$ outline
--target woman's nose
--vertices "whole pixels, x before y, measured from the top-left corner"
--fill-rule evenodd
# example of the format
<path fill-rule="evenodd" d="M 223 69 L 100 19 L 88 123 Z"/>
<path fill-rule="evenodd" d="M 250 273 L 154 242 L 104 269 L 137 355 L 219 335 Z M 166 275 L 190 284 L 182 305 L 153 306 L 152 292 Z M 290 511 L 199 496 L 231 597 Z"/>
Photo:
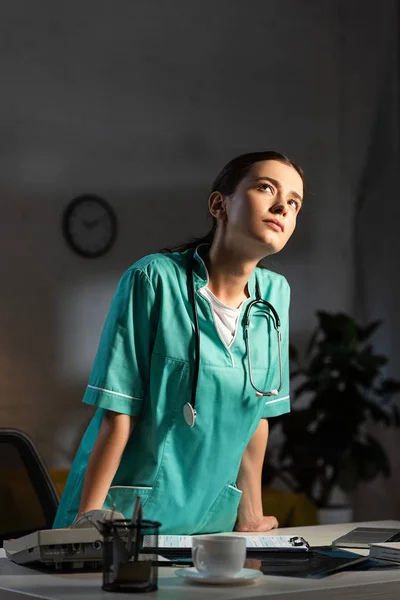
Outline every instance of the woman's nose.
<path fill-rule="evenodd" d="M 278 214 L 285 215 L 287 212 L 287 207 L 283 202 L 279 200 L 271 207 L 271 209 L 274 214 Z"/>

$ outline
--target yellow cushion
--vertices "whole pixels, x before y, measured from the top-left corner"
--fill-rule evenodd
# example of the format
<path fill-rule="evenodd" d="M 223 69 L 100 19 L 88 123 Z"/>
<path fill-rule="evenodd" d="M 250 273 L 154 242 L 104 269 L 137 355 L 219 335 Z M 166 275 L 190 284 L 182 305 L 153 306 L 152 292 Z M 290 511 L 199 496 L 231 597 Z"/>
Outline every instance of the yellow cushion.
<path fill-rule="evenodd" d="M 309 501 L 305 494 L 281 490 L 269 489 L 264 488 L 262 492 L 262 499 L 264 515 L 269 516 L 276 516 L 280 527 L 290 527 L 316 525 L 318 524 L 317 517 L 317 509 L 315 505 Z"/>
<path fill-rule="evenodd" d="M 69 472 L 69 469 L 61 469 L 50 468 L 48 471 L 61 498 Z"/>

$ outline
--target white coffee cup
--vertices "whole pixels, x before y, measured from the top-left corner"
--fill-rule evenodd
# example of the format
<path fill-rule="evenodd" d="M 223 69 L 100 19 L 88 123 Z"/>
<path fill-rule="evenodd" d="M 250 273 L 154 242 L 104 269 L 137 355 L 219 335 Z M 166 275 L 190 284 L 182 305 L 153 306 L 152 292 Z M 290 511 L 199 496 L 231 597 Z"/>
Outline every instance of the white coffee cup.
<path fill-rule="evenodd" d="M 235 575 L 243 568 L 246 557 L 246 541 L 245 537 L 222 535 L 197 535 L 192 537 L 192 558 L 194 565 L 198 571 L 207 575 L 230 577 Z"/>

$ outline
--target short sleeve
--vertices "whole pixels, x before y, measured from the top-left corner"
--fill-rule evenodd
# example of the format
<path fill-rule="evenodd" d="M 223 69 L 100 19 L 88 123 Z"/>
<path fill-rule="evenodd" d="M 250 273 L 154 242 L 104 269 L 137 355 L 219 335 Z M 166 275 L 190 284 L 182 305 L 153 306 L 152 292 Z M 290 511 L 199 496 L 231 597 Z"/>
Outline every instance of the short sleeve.
<path fill-rule="evenodd" d="M 289 360 L 289 317 L 290 295 L 290 287 L 285 279 L 285 291 L 282 300 L 280 312 L 281 330 L 281 346 L 282 368 L 282 387 L 277 396 L 264 397 L 265 405 L 261 418 L 266 418 L 275 417 L 290 412 L 290 383 Z M 277 364 L 276 371 L 277 380 L 279 381 L 279 364 Z"/>
<path fill-rule="evenodd" d="M 87 388 L 83 400 L 86 403 L 105 409 L 134 416 L 138 415 L 141 409 L 150 375 L 150 359 L 156 333 L 157 313 L 154 290 L 149 279 L 143 271 L 134 268 L 127 271 L 120 280 L 109 311 L 103 330 Z"/>

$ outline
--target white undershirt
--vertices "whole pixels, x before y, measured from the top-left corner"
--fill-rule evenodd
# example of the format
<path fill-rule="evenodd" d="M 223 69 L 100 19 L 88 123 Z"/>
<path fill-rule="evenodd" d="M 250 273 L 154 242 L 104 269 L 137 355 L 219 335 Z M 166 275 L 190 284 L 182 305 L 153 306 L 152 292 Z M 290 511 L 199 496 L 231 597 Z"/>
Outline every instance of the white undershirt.
<path fill-rule="evenodd" d="M 238 320 L 241 310 L 240 308 L 235 309 L 223 303 L 206 287 L 199 289 L 199 292 L 210 301 L 216 327 L 219 334 L 222 340 L 227 347 L 229 348 L 235 338 Z"/>

